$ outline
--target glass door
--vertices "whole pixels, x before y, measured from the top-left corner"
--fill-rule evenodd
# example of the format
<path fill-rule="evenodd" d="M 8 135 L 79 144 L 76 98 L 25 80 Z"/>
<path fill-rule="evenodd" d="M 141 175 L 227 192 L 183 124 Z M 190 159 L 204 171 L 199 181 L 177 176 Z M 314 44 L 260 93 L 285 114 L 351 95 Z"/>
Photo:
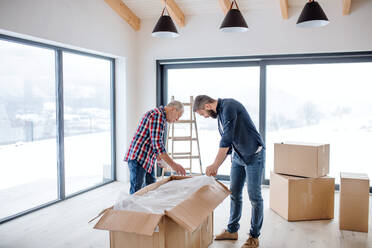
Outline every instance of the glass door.
<path fill-rule="evenodd" d="M 233 98 L 239 101 L 244 105 L 258 129 L 259 119 L 259 94 L 260 72 L 259 66 L 248 66 L 244 67 L 234 67 L 202 68 L 172 69 L 167 69 L 168 97 L 168 103 L 173 95 L 176 100 L 183 102 L 190 102 L 190 96 L 196 97 L 198 95 L 208 95 L 214 99 L 223 98 Z M 213 163 L 219 147 L 220 135 L 218 131 L 216 119 L 200 117 L 197 113 L 196 116 L 200 145 L 200 152 L 202 163 L 203 172 L 205 172 L 206 167 Z M 229 155 L 220 168 L 217 174 L 224 176 L 230 176 L 231 159 Z M 186 136 L 190 128 L 189 124 L 177 124 L 175 127 L 176 132 L 181 136 Z M 175 147 L 177 152 L 189 152 L 189 143 L 179 141 Z M 194 158 L 192 167 L 195 174 L 200 172 L 198 160 Z M 189 108 L 185 106 L 185 112 L 182 119 L 190 118 Z M 188 168 L 188 162 L 180 160 L 178 162 Z M 193 154 L 196 154 L 196 141 L 193 145 Z"/>

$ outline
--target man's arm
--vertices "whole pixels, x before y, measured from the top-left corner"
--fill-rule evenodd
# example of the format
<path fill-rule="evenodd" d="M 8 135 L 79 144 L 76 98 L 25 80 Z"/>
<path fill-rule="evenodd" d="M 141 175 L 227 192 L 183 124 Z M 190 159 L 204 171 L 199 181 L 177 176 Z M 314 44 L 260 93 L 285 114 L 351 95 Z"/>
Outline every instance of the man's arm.
<path fill-rule="evenodd" d="M 232 145 L 234 133 L 236 122 L 237 116 L 237 112 L 235 108 L 232 108 L 228 106 L 227 107 L 223 109 L 223 114 L 227 120 L 224 121 L 223 130 L 223 132 L 219 146 L 220 147 L 217 155 L 213 164 L 207 167 L 206 174 L 209 176 L 216 176 L 217 174 L 218 169 L 221 165 L 225 159 L 229 150 Z"/>
<path fill-rule="evenodd" d="M 206 171 L 206 175 L 209 176 L 216 176 L 219 168 L 226 158 L 227 157 L 227 153 L 229 149 L 229 147 L 222 147 L 220 148 L 219 149 L 217 155 L 213 164 L 207 167 Z"/>
<path fill-rule="evenodd" d="M 167 153 L 163 143 L 163 137 L 162 135 L 164 128 L 159 117 L 160 116 L 152 116 L 150 122 L 150 129 L 151 143 L 155 150 L 156 154 L 159 158 L 164 160 L 167 164 L 169 164 L 171 168 L 177 172 L 177 174 L 183 175 L 187 174 L 184 168 L 179 164 L 175 162 L 171 159 Z"/>
<path fill-rule="evenodd" d="M 181 165 L 177 163 L 171 158 L 169 156 L 167 153 L 163 153 L 159 155 L 159 158 L 163 160 L 178 174 L 182 175 L 186 175 L 186 171 L 185 170 Z"/>

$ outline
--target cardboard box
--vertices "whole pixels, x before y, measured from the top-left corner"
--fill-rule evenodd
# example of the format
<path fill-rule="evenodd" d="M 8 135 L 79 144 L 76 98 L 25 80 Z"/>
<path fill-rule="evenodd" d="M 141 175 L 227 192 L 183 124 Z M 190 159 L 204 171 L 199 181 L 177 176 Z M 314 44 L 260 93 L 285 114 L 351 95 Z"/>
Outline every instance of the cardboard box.
<path fill-rule="evenodd" d="M 327 177 L 317 178 L 307 178 L 290 176 L 278 174 L 271 172 L 270 183 L 270 208 L 281 216 L 289 221 L 311 220 L 330 219 L 334 219 L 334 190 L 335 182 L 334 178 Z"/>
<path fill-rule="evenodd" d="M 353 231 L 368 232 L 369 206 L 369 179 L 367 174 L 351 173 L 343 173 L 339 173 L 341 178 L 340 185 L 340 197 L 339 226 L 341 230 L 348 230 Z"/>
<path fill-rule="evenodd" d="M 322 144 L 300 143 L 291 143 L 288 142 L 284 143 L 274 143 L 274 172 L 296 176 L 310 177 L 315 178 L 325 176 L 329 173 L 329 154 L 330 148 L 329 144 Z"/>
<path fill-rule="evenodd" d="M 112 207 L 102 211 L 103 215 L 94 227 L 96 229 L 109 230 L 110 234 L 110 248 L 163 248 L 167 247 L 192 248 L 206 248 L 213 242 L 213 211 L 230 193 L 227 187 L 217 181 L 211 185 L 206 185 L 201 188 L 179 204 L 164 214 L 155 214 L 139 212 L 116 210 Z M 136 195 L 142 195 L 172 180 L 181 180 L 189 177 L 172 176 L 148 186 L 137 192 Z"/>

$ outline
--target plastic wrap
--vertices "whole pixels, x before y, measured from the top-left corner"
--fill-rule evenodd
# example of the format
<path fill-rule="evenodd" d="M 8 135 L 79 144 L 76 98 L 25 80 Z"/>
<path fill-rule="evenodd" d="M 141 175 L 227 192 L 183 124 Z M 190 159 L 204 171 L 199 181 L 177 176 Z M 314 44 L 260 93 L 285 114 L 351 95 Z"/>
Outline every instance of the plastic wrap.
<path fill-rule="evenodd" d="M 121 192 L 114 206 L 114 210 L 127 210 L 132 211 L 154 213 L 159 214 L 163 214 L 165 210 L 170 210 L 199 189 L 205 185 L 214 184 L 216 180 L 212 177 L 202 176 L 193 177 L 181 180 L 172 180 L 145 194 L 140 196 L 138 195 L 130 195 L 125 192 Z"/>

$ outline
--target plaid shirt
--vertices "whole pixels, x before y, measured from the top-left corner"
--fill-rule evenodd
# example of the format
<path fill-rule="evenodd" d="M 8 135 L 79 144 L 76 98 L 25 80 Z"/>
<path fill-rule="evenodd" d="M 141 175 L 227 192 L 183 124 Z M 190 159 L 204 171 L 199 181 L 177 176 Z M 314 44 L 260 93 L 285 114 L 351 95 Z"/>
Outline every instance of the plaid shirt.
<path fill-rule="evenodd" d="M 163 153 L 167 153 L 163 143 L 164 132 L 166 129 L 166 116 L 165 112 L 164 107 L 160 106 L 160 107 L 151 110 L 144 114 L 129 147 L 129 149 L 126 154 L 124 161 L 128 162 L 128 160 L 135 160 L 149 173 L 151 173 L 156 161 L 157 156 Z"/>

